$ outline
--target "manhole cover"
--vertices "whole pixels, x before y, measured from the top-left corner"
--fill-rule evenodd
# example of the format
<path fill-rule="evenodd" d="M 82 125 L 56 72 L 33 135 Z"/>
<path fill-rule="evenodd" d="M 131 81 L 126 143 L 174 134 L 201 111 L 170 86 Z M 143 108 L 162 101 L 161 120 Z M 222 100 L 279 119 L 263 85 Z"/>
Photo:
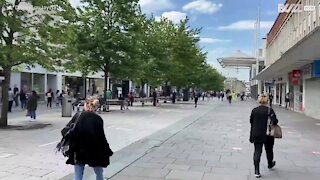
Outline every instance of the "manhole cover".
<path fill-rule="evenodd" d="M 32 124 L 25 126 L 16 128 L 16 130 L 29 130 L 40 129 L 44 128 L 48 126 L 51 126 L 51 124 Z"/>

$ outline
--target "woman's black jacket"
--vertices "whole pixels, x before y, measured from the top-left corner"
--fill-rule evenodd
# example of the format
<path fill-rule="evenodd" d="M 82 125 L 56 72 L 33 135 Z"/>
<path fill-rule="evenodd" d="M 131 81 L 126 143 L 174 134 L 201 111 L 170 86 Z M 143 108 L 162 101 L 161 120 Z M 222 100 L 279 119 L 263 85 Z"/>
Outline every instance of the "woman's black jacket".
<path fill-rule="evenodd" d="M 102 118 L 98 115 L 92 112 L 82 112 L 80 115 L 78 120 L 72 133 L 72 139 L 70 144 L 69 157 L 66 163 L 74 165 L 79 164 L 88 165 L 92 167 L 107 167 L 110 163 L 110 156 L 114 155 L 110 148 L 104 133 L 103 122 Z"/>
<path fill-rule="evenodd" d="M 275 113 L 273 109 L 269 107 L 260 105 L 262 106 L 260 106 L 255 108 L 252 111 L 250 118 L 251 129 L 250 134 L 250 142 L 253 143 L 264 143 L 266 140 L 267 138 L 266 131 L 267 133 L 268 119 L 269 115 L 272 122 L 273 125 L 277 125 L 278 121 L 278 120 Z"/>

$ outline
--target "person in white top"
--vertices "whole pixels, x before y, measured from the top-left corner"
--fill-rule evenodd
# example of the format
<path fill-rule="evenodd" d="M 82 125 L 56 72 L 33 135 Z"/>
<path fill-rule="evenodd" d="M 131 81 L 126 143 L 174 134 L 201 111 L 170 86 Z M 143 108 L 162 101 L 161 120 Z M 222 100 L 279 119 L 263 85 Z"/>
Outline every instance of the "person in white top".
<path fill-rule="evenodd" d="M 14 99 L 14 94 L 11 88 L 9 88 L 9 94 L 8 99 L 9 103 L 8 108 L 8 112 L 12 112 L 12 108 Z"/>

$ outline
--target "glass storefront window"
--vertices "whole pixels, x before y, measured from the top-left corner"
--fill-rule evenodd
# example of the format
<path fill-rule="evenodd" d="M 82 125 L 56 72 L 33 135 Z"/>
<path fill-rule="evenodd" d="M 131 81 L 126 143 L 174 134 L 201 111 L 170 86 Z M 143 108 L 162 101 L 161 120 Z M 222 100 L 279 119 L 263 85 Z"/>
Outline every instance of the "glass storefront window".
<path fill-rule="evenodd" d="M 27 92 L 31 92 L 32 90 L 32 74 L 30 73 L 21 73 L 21 85 L 20 89 L 22 89 Z"/>

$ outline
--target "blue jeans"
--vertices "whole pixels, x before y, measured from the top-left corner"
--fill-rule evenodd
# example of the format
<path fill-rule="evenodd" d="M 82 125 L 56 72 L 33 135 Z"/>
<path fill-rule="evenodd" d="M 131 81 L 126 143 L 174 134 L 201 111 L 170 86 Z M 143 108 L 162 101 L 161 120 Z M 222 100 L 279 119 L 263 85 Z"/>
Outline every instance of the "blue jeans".
<path fill-rule="evenodd" d="M 74 180 L 83 180 L 83 176 L 85 165 L 78 164 L 74 166 L 75 175 Z M 93 167 L 94 171 L 96 175 L 96 180 L 104 180 L 103 175 L 103 168 L 101 167 Z"/>
<path fill-rule="evenodd" d="M 36 111 L 34 110 L 29 110 L 30 117 L 33 119 L 36 119 Z"/>
<path fill-rule="evenodd" d="M 27 101 L 25 100 L 20 100 L 21 102 L 21 108 L 24 109 L 25 109 L 27 105 Z"/>

